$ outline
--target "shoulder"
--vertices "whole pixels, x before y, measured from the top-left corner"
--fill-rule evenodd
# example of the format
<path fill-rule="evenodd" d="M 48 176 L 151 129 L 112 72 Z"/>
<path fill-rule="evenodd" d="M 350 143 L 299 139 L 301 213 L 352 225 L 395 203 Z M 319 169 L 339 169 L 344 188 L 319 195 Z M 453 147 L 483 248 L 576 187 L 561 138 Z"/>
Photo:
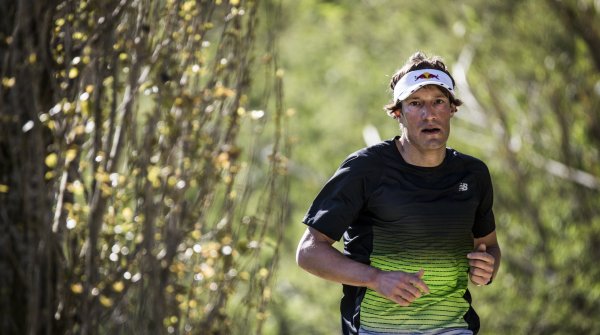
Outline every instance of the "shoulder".
<path fill-rule="evenodd" d="M 465 167 L 465 168 L 475 172 L 489 173 L 487 165 L 480 159 L 470 155 L 463 153 L 451 148 L 448 148 L 448 152 L 451 156 L 452 161 Z"/>
<path fill-rule="evenodd" d="M 483 191 L 491 189 L 492 181 L 491 175 L 487 165 L 482 160 L 477 158 L 457 151 L 453 149 L 449 149 L 452 156 L 455 168 L 464 171 L 473 176 L 478 183 Z"/>
<path fill-rule="evenodd" d="M 347 167 L 351 167 L 359 169 L 374 170 L 381 168 L 381 163 L 385 160 L 386 152 L 390 151 L 390 146 L 393 145 L 393 142 L 388 141 L 384 141 L 368 147 L 363 148 L 348 155 L 342 164 L 340 168 Z"/>
<path fill-rule="evenodd" d="M 363 148 L 348 155 L 339 167 L 334 176 L 342 176 L 365 177 L 369 180 L 375 181 L 380 175 L 382 170 L 386 165 L 386 152 L 390 152 L 390 146 L 394 143 L 389 141 L 385 141 L 368 147 Z"/>

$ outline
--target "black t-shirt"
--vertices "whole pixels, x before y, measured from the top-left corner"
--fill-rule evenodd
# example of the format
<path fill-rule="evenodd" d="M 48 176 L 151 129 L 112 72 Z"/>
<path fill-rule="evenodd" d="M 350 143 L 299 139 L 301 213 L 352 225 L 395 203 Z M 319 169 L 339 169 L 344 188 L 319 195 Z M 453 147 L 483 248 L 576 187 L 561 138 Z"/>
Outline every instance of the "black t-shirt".
<path fill-rule="evenodd" d="M 407 307 L 402 307 L 369 289 L 344 285 L 344 295 L 341 304 L 343 334 L 357 334 L 358 328 L 371 334 L 400 334 L 415 331 L 433 333 L 448 329 L 468 328 L 477 333 L 480 321 L 472 308 L 468 289 L 468 260 L 465 255 L 473 250 L 473 239 L 488 235 L 496 229 L 492 208 L 493 194 L 489 171 L 483 161 L 447 148 L 444 161 L 438 167 L 421 167 L 410 165 L 404 161 L 393 140 L 388 140 L 352 154 L 348 157 L 319 193 L 302 221 L 334 240 L 344 239 L 344 252 L 347 257 L 383 270 L 415 272 L 424 269 L 423 279 L 430 289 L 430 294 L 422 296 Z"/>

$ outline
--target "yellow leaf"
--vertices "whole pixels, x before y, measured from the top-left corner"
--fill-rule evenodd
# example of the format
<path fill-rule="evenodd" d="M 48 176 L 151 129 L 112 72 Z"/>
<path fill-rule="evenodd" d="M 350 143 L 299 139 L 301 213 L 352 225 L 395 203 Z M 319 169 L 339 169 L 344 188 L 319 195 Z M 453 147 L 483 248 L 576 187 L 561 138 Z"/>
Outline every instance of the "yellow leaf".
<path fill-rule="evenodd" d="M 204 264 L 201 264 L 201 270 L 203 274 L 206 278 L 210 278 L 214 276 L 215 275 L 215 271 L 214 268 L 206 263 L 202 263 Z"/>
<path fill-rule="evenodd" d="M 111 195 L 112 194 L 112 190 L 110 186 L 104 183 L 100 185 L 101 194 L 105 197 L 107 197 Z"/>
<path fill-rule="evenodd" d="M 0 184 L 0 193 L 8 193 L 9 189 L 9 186 L 8 185 Z"/>
<path fill-rule="evenodd" d="M 271 297 L 271 292 L 270 288 L 266 287 L 263 291 L 263 296 L 265 300 L 269 300 Z"/>
<path fill-rule="evenodd" d="M 75 134 L 77 135 L 81 135 L 85 133 L 85 126 L 81 124 L 81 125 L 76 126 L 74 129 Z M 76 149 L 69 149 L 75 151 L 76 153 Z M 67 153 L 68 155 L 68 152 Z"/>
<path fill-rule="evenodd" d="M 260 268 L 258 275 L 264 278 L 266 278 L 267 277 L 269 273 L 268 269 L 264 268 Z"/>
<path fill-rule="evenodd" d="M 10 78 L 5 77 L 3 78 L 2 79 L 2 85 L 7 88 L 13 87 L 16 81 L 14 77 L 10 77 Z"/>
<path fill-rule="evenodd" d="M 84 194 L 84 190 L 83 185 L 78 179 L 71 184 L 67 186 L 67 190 L 71 192 L 75 195 L 80 196 Z"/>
<path fill-rule="evenodd" d="M 187 1 L 183 4 L 182 9 L 183 11 L 187 12 L 192 10 L 195 6 L 195 2 L 193 1 Z"/>
<path fill-rule="evenodd" d="M 159 178 L 160 170 L 158 167 L 154 166 L 150 166 L 149 168 L 148 166 L 148 172 L 147 177 L 148 181 L 150 181 L 154 187 L 159 187 L 160 185 L 160 180 Z"/>
<path fill-rule="evenodd" d="M 95 178 L 97 182 L 104 182 L 106 183 L 110 181 L 110 177 L 109 174 L 103 171 L 97 171 L 95 175 Z"/>
<path fill-rule="evenodd" d="M 194 230 L 191 234 L 191 235 L 194 240 L 196 240 L 200 239 L 201 236 L 201 232 L 198 230 Z"/>
<path fill-rule="evenodd" d="M 49 168 L 53 168 L 56 167 L 58 161 L 58 157 L 56 153 L 50 153 L 45 159 L 45 163 Z"/>
<path fill-rule="evenodd" d="M 77 154 L 77 150 L 75 149 L 68 149 L 66 152 L 65 157 L 66 155 L 66 164 L 68 164 L 74 160 Z"/>
<path fill-rule="evenodd" d="M 215 97 L 220 98 L 230 97 L 235 95 L 235 91 L 232 89 L 222 86 L 217 86 L 214 91 L 214 95 Z"/>
<path fill-rule="evenodd" d="M 55 122 L 53 120 L 49 120 L 46 125 L 50 130 L 54 130 L 55 128 Z"/>
<path fill-rule="evenodd" d="M 82 40 L 86 37 L 85 36 L 82 32 L 74 32 L 73 35 L 73 39 L 78 40 Z"/>
<path fill-rule="evenodd" d="M 112 286 L 113 290 L 118 293 L 123 291 L 124 287 L 124 285 L 122 281 L 116 281 Z"/>
<path fill-rule="evenodd" d="M 123 218 L 127 221 L 131 221 L 133 217 L 133 212 L 131 208 L 127 207 L 122 210 L 122 214 Z"/>
<path fill-rule="evenodd" d="M 73 67 L 69 70 L 69 74 L 68 75 L 69 79 L 73 79 L 77 77 L 79 74 L 79 73 L 78 69 Z"/>
<path fill-rule="evenodd" d="M 81 294 L 83 291 L 83 286 L 81 284 L 77 283 L 71 285 L 71 291 L 76 294 Z"/>
<path fill-rule="evenodd" d="M 113 300 L 103 295 L 102 294 L 99 298 L 100 303 L 105 307 L 111 307 L 113 304 Z"/>

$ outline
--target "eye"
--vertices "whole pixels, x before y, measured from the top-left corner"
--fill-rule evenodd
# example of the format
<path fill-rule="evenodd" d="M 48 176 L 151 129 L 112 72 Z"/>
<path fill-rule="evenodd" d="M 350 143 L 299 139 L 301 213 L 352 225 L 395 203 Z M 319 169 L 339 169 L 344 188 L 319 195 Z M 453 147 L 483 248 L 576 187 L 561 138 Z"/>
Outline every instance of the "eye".
<path fill-rule="evenodd" d="M 436 105 L 442 105 L 447 103 L 447 100 L 445 99 L 439 98 L 435 100 L 434 103 Z"/>
<path fill-rule="evenodd" d="M 413 107 L 417 107 L 421 106 L 421 102 L 419 101 L 414 100 L 409 102 L 409 106 Z"/>

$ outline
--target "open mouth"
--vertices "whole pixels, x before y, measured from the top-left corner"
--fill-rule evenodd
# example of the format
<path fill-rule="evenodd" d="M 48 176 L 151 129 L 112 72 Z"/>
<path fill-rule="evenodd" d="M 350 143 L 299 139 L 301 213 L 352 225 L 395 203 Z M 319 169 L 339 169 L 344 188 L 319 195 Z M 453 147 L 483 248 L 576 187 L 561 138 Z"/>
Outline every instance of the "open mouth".
<path fill-rule="evenodd" d="M 430 134 L 436 134 L 441 132 L 441 129 L 439 128 L 426 128 L 422 130 L 423 133 Z"/>

